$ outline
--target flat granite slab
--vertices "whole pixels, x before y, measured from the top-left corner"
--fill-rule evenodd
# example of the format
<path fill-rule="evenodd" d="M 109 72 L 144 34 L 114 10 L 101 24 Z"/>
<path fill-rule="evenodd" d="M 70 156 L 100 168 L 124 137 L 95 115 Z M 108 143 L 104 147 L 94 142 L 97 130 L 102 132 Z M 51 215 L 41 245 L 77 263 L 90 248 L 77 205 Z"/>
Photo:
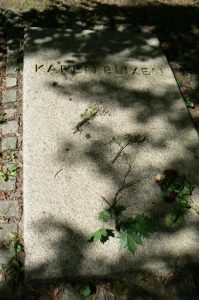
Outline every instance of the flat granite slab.
<path fill-rule="evenodd" d="M 166 214 L 173 207 L 164 203 L 154 179 L 157 173 L 171 167 L 186 175 L 193 184 L 199 185 L 199 165 L 195 155 L 198 148 L 198 137 L 178 88 L 176 81 L 168 63 L 160 48 L 159 42 L 156 36 L 144 33 L 134 34 L 125 32 L 91 31 L 31 28 L 26 31 L 24 67 L 24 96 L 23 100 L 24 116 L 24 229 L 26 256 L 25 263 L 27 280 L 44 279 L 88 277 L 114 277 L 123 272 L 141 270 L 158 274 L 170 273 L 170 263 L 174 258 L 184 263 L 199 262 L 198 216 L 193 212 L 188 212 L 186 225 L 172 229 L 168 228 L 163 221 Z M 126 175 L 126 179 L 139 182 L 122 193 L 119 202 L 127 207 L 125 214 L 129 217 L 133 214 L 142 213 L 152 217 L 159 225 L 159 230 L 141 245 L 134 256 L 126 251 L 120 251 L 118 240 L 112 238 L 104 244 L 87 242 L 88 235 L 104 225 L 97 217 L 100 211 L 107 207 L 103 197 L 110 201 L 124 181 Z M 113 164 L 113 160 L 127 134 L 141 134 L 145 136 L 145 142 L 127 146 Z M 81 119 L 81 115 L 89 106 L 100 107 L 101 112 L 75 132 L 75 127 Z M 197 188 L 193 198 L 198 201 Z M 108 224 L 109 229 L 113 224 Z"/>

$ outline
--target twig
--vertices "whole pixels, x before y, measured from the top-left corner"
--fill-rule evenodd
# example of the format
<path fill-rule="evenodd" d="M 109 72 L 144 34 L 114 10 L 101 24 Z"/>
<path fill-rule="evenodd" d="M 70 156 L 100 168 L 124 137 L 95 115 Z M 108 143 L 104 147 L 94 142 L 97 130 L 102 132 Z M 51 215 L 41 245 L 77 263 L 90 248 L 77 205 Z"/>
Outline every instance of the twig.
<path fill-rule="evenodd" d="M 64 169 L 60 168 L 62 169 L 58 170 L 54 176 L 55 177 Z"/>
<path fill-rule="evenodd" d="M 123 182 L 124 184 L 126 181 L 126 179 L 130 173 L 132 168 L 131 164 L 129 163 L 128 169 L 124 177 Z"/>
<path fill-rule="evenodd" d="M 104 197 L 101 195 L 99 195 L 111 208 L 112 206 L 108 200 Z"/>
<path fill-rule="evenodd" d="M 135 143 L 140 143 L 144 141 L 145 139 L 145 137 L 143 135 L 139 134 L 133 136 L 129 134 L 126 135 L 127 139 L 126 143 L 122 146 L 121 144 L 120 149 L 112 160 L 112 164 L 114 164 L 114 163 L 118 158 L 121 154 L 124 149 L 129 145 Z"/>
<path fill-rule="evenodd" d="M 112 206 L 115 206 L 117 202 L 119 194 L 124 190 L 132 186 L 134 186 L 134 185 L 148 177 L 149 176 L 146 176 L 136 181 L 132 182 L 132 181 L 127 183 L 123 183 L 123 185 L 119 188 L 118 189 L 116 193 L 115 194 L 114 199 L 113 197 L 113 202 Z"/>
<path fill-rule="evenodd" d="M 123 147 L 122 145 L 120 149 L 112 160 L 113 161 L 111 161 L 113 165 L 115 162 L 121 154 L 124 149 L 130 144 L 130 141 L 128 141 Z"/>

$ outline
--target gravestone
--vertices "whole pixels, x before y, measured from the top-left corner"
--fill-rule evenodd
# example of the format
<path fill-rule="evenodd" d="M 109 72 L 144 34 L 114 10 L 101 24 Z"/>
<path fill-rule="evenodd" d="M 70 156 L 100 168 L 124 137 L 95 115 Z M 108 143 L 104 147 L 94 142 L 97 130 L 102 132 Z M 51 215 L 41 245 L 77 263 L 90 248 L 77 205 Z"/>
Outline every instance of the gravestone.
<path fill-rule="evenodd" d="M 49 280 L 62 277 L 74 278 L 81 277 L 114 277 L 123 272 L 141 270 L 157 274 L 164 274 L 170 272 L 170 260 L 177 259 L 186 263 L 186 258 L 190 261 L 198 261 L 199 242 L 196 224 L 198 216 L 193 212 L 188 213 L 186 226 L 174 229 L 168 228 L 164 223 L 164 216 L 173 208 L 163 202 L 159 189 L 154 182 L 156 174 L 167 168 L 174 168 L 185 174 L 194 185 L 199 184 L 198 163 L 194 156 L 198 146 L 198 137 L 178 88 L 175 78 L 166 59 L 161 50 L 157 37 L 151 34 L 139 33 L 62 29 L 55 30 L 36 28 L 26 30 L 25 42 L 23 107 L 24 111 L 24 232 L 26 255 L 25 265 L 27 279 Z M 120 251 L 118 240 L 113 238 L 105 243 L 87 243 L 88 238 L 91 233 L 104 226 L 97 216 L 107 205 L 105 199 L 111 202 L 117 191 L 125 181 L 135 183 L 120 194 L 119 203 L 127 207 L 124 215 L 143 214 L 151 217 L 160 225 L 158 230 L 138 248 L 134 256 L 126 251 Z M 128 135 L 139 135 L 145 138 L 143 142 L 129 145 L 117 156 Z M 85 116 L 85 111 L 99 109 L 93 118 L 84 123 L 79 123 Z M 107 223 L 108 228 L 112 228 L 113 224 Z M 193 198 L 197 200 L 198 192 Z"/>

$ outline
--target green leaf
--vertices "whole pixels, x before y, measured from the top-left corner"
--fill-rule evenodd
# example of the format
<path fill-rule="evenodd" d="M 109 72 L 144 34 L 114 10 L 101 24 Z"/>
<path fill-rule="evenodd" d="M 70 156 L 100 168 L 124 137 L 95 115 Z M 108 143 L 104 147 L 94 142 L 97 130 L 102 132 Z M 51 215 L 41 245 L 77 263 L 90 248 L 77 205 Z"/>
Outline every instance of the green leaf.
<path fill-rule="evenodd" d="M 179 215 L 177 212 L 172 212 L 168 214 L 167 213 L 165 220 L 166 225 L 170 226 L 176 223 L 177 220 Z"/>
<path fill-rule="evenodd" d="M 128 236 L 127 231 L 121 231 L 119 237 L 120 248 L 121 250 L 126 248 L 127 246 L 127 234 Z"/>
<path fill-rule="evenodd" d="M 190 205 L 190 201 L 188 197 L 189 196 L 178 194 L 176 198 L 176 200 L 180 207 L 184 208 L 188 208 L 192 207 Z"/>
<path fill-rule="evenodd" d="M 168 186 L 164 189 L 163 189 L 162 193 L 164 197 L 169 197 L 172 193 L 173 192 L 175 191 L 175 186 L 173 185 L 169 185 L 171 186 Z"/>
<path fill-rule="evenodd" d="M 188 182 L 185 182 L 183 189 L 182 188 L 181 193 L 187 195 L 191 195 L 193 191 L 194 188 L 195 187 Z"/>
<path fill-rule="evenodd" d="M 6 182 L 9 180 L 9 172 L 7 171 L 0 171 L 0 178 Z"/>
<path fill-rule="evenodd" d="M 22 245 L 21 245 L 17 242 L 15 240 L 11 240 L 9 243 L 9 244 L 8 248 L 10 253 L 12 254 L 13 253 L 19 253 L 23 251 Z"/>
<path fill-rule="evenodd" d="M 14 177 L 17 177 L 18 173 L 17 170 L 14 170 L 10 172 L 10 175 Z"/>
<path fill-rule="evenodd" d="M 128 235 L 127 238 L 127 249 L 134 255 L 137 248 L 137 246 L 132 235 Z"/>
<path fill-rule="evenodd" d="M 89 285 L 86 285 L 80 289 L 80 294 L 85 297 L 89 296 L 90 294 L 91 296 L 91 289 Z"/>
<path fill-rule="evenodd" d="M 23 252 L 21 251 L 23 250 L 21 245 L 17 244 L 15 248 L 16 252 L 17 253 Z"/>
<path fill-rule="evenodd" d="M 18 171 L 19 167 L 17 166 L 13 167 L 10 171 L 10 175 L 14 177 L 17 177 L 18 173 Z"/>
<path fill-rule="evenodd" d="M 138 217 L 137 215 L 136 222 L 137 226 L 137 230 L 141 236 L 148 238 L 150 235 L 150 234 L 154 232 L 155 230 L 154 226 L 149 218 L 144 216 L 145 215 L 139 215 Z"/>
<path fill-rule="evenodd" d="M 100 211 L 99 218 L 100 220 L 104 222 L 107 222 L 113 217 L 114 213 L 116 217 L 117 217 L 122 214 L 122 213 L 126 208 L 122 205 L 117 205 L 117 206 L 106 209 L 101 212 Z"/>
<path fill-rule="evenodd" d="M 103 221 L 104 222 L 108 222 L 111 218 L 113 213 L 113 209 L 109 208 L 110 209 L 105 209 L 105 210 L 99 213 L 99 220 Z"/>
<path fill-rule="evenodd" d="M 95 242 L 99 241 L 103 243 L 105 243 L 109 238 L 110 237 L 114 237 L 114 235 L 113 231 L 109 229 L 101 228 L 102 229 L 98 229 L 97 231 L 90 235 L 88 242 Z"/>
<path fill-rule="evenodd" d="M 133 238 L 134 242 L 138 245 L 142 245 L 142 240 L 139 232 L 135 232 L 134 230 L 129 229 L 128 231 L 129 235 Z"/>
<path fill-rule="evenodd" d="M 119 237 L 120 243 L 120 248 L 129 250 L 132 254 L 134 254 L 138 246 L 142 244 L 142 238 L 148 238 L 153 231 L 154 233 L 154 227 L 151 222 L 149 218 L 148 218 L 143 215 L 139 215 L 141 216 L 136 216 L 136 218 L 129 218 L 121 222 L 120 221 L 119 227 L 120 233 Z"/>
<path fill-rule="evenodd" d="M 187 107 L 189 108 L 193 108 L 191 109 L 195 108 L 195 105 L 193 101 L 188 97 L 186 99 L 185 97 L 185 102 Z"/>
<path fill-rule="evenodd" d="M 176 79 L 177 84 L 180 85 L 181 83 L 179 79 Z"/>
<path fill-rule="evenodd" d="M 178 218 L 177 223 L 180 225 L 184 225 L 185 223 L 185 212 L 181 212 Z"/>
<path fill-rule="evenodd" d="M 118 226 L 119 230 L 128 230 L 130 226 L 136 226 L 136 222 L 135 219 L 131 218 L 127 218 L 127 219 L 121 221 Z"/>

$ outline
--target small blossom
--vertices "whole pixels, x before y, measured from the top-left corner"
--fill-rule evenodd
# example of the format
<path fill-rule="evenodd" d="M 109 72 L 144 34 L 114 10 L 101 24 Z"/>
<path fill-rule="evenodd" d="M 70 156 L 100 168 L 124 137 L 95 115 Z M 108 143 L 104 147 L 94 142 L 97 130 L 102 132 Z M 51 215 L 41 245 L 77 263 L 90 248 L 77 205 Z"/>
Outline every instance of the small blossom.
<path fill-rule="evenodd" d="M 161 184 L 165 178 L 165 175 L 163 174 L 158 174 L 155 178 L 155 179 L 157 185 L 161 185 Z"/>

